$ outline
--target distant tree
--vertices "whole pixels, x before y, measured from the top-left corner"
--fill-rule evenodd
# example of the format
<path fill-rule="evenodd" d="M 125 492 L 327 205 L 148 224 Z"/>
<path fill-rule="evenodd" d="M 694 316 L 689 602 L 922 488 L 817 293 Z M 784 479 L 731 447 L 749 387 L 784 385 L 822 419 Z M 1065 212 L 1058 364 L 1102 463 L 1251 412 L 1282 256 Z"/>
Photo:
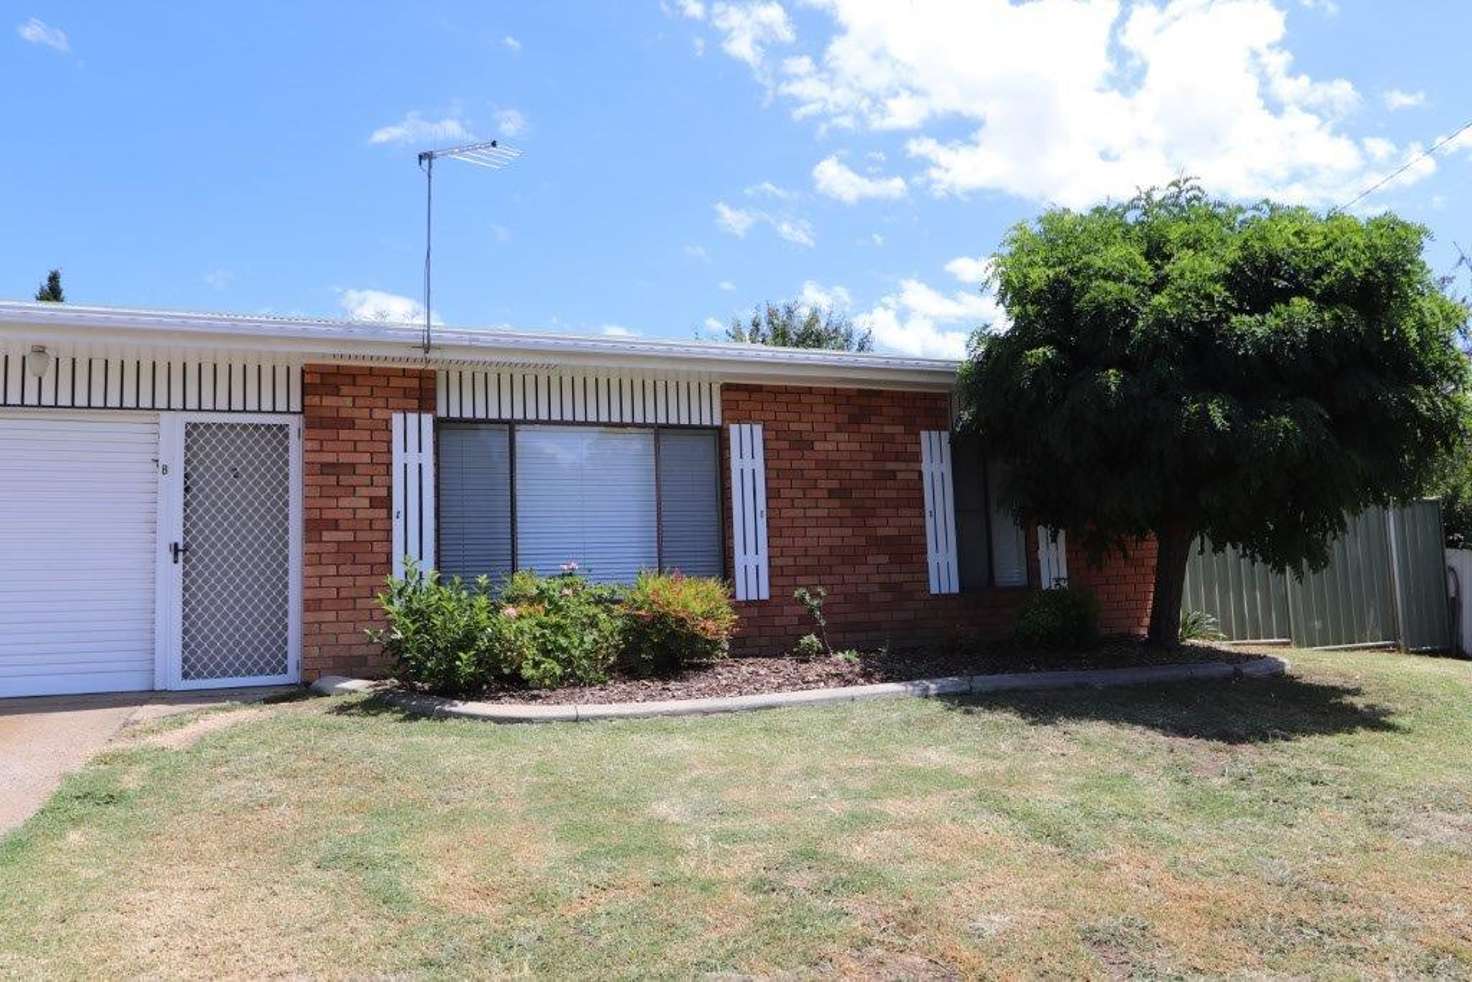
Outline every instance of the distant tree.
<path fill-rule="evenodd" d="M 59 269 L 51 269 L 48 274 L 43 284 L 38 287 L 35 296 L 35 300 L 41 302 L 64 302 L 65 298 L 61 282 L 61 273 Z"/>
<path fill-rule="evenodd" d="M 1428 231 L 1388 214 L 1368 219 L 1265 204 L 1249 208 L 1212 200 L 1195 183 L 1181 181 L 1126 202 L 1080 213 L 1057 208 L 1012 229 L 995 261 L 993 282 L 1013 324 L 1007 333 L 978 334 L 961 377 L 962 428 L 979 433 L 1007 468 L 1002 498 L 1019 513 L 1077 535 L 1093 560 L 1152 535 L 1159 549 L 1149 636 L 1156 645 L 1177 644 L 1184 573 L 1191 545 L 1199 535 L 1280 569 L 1321 568 L 1348 512 L 1417 496 L 1467 437 L 1467 362 L 1457 343 L 1466 311 L 1444 293 L 1422 257 Z"/>
<path fill-rule="evenodd" d="M 1464 440 L 1429 483 L 1425 491 L 1428 496 L 1439 498 L 1442 504 L 1442 523 L 1446 546 L 1450 548 L 1472 548 L 1472 444 Z M 1472 256 L 1459 246 L 1452 243 L 1458 254 L 1457 262 L 1442 281 L 1442 286 L 1464 309 L 1461 343 L 1464 352 L 1469 351 L 1468 333 L 1472 327 Z"/>
<path fill-rule="evenodd" d="M 785 347 L 862 352 L 872 351 L 873 346 L 872 331 L 858 329 L 848 317 L 831 308 L 810 307 L 794 300 L 778 305 L 769 303 L 755 308 L 749 320 L 733 319 L 725 334 L 727 341 Z"/>

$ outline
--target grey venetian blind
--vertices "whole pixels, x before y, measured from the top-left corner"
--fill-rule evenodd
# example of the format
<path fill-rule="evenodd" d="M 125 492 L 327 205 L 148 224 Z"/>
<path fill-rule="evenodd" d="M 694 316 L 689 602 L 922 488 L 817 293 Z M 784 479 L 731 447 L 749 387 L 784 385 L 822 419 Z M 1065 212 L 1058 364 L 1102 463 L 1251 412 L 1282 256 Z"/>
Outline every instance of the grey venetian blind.
<path fill-rule="evenodd" d="M 583 573 L 596 582 L 630 583 L 640 570 L 657 567 L 656 517 L 653 431 L 602 428 L 519 426 L 516 431 L 517 565 L 545 574 L 556 574 L 565 563 L 576 562 Z"/>
<path fill-rule="evenodd" d="M 659 459 L 660 539 L 662 567 L 668 571 L 679 571 L 691 576 L 721 576 L 723 569 L 723 547 L 720 522 L 719 452 L 716 433 L 712 431 L 660 430 L 659 435 Z"/>
<path fill-rule="evenodd" d="M 510 461 L 508 428 L 503 425 L 471 424 L 443 424 L 437 433 L 438 500 L 438 567 L 443 576 L 457 575 L 468 581 L 485 574 L 497 583 L 511 572 L 512 558 Z"/>

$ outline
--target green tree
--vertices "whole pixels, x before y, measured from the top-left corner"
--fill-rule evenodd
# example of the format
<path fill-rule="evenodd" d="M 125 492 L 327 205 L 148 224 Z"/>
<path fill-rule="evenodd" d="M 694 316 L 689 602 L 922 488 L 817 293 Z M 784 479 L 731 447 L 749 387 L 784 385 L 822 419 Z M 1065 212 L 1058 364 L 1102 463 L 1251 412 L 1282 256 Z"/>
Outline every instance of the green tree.
<path fill-rule="evenodd" d="M 873 347 L 872 331 L 857 329 L 848 317 L 831 308 L 809 307 L 794 300 L 778 305 L 769 303 L 755 308 L 749 320 L 733 319 L 726 332 L 727 341 L 786 347 L 862 352 L 871 351 Z"/>
<path fill-rule="evenodd" d="M 1465 436 L 1467 364 L 1456 344 L 1463 310 L 1443 293 L 1421 256 L 1428 231 L 1390 215 L 1367 219 L 1267 204 L 1246 208 L 1209 199 L 1197 184 L 1183 180 L 1123 203 L 1079 213 L 1059 208 L 1011 229 L 996 260 L 992 282 L 1013 323 L 1006 333 L 978 332 L 961 378 L 962 427 L 981 434 L 995 455 L 1010 466 L 1002 496 L 1017 512 L 1080 537 L 1093 562 L 1153 535 L 1159 556 L 1149 637 L 1156 644 L 1176 644 L 1185 567 L 1192 542 L 1199 534 L 1279 568 L 1320 568 L 1347 512 L 1418 494 Z"/>
<path fill-rule="evenodd" d="M 44 283 L 39 286 L 35 294 L 35 300 L 41 302 L 64 302 L 65 298 L 61 282 L 61 273 L 59 269 L 51 269 L 48 274 Z"/>

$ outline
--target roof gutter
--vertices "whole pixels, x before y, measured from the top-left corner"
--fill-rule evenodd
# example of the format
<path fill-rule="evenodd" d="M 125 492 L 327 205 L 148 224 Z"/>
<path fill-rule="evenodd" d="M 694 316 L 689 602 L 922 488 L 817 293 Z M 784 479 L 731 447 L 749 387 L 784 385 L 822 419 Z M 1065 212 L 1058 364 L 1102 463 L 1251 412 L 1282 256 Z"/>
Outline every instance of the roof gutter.
<path fill-rule="evenodd" d="M 0 301 L 0 342 L 8 335 L 30 343 L 119 343 L 186 349 L 233 349 L 296 355 L 303 360 L 361 360 L 430 368 L 518 364 L 550 364 L 588 367 L 695 372 L 725 382 L 871 385 L 885 387 L 948 389 L 953 384 L 958 363 L 947 360 L 730 343 L 669 341 L 614 337 L 591 337 L 488 329 L 438 328 L 434 348 L 427 356 L 421 349 L 422 327 L 408 324 L 244 316 Z"/>

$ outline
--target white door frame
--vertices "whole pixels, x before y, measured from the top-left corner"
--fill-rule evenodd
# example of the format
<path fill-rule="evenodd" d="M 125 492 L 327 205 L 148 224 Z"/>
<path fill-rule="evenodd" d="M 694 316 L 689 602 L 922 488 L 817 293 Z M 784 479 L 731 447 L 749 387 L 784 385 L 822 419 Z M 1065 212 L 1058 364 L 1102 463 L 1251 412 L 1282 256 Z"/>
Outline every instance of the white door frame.
<path fill-rule="evenodd" d="M 158 533 L 156 545 L 155 687 L 159 689 L 199 689 L 297 683 L 301 678 L 303 543 L 303 449 L 301 416 L 264 413 L 168 412 L 160 414 Z M 183 540 L 184 427 L 191 422 L 265 423 L 289 427 L 289 502 L 288 671 L 281 675 L 220 679 L 186 680 L 182 678 L 182 612 L 183 562 L 177 562 L 170 545 Z"/>

